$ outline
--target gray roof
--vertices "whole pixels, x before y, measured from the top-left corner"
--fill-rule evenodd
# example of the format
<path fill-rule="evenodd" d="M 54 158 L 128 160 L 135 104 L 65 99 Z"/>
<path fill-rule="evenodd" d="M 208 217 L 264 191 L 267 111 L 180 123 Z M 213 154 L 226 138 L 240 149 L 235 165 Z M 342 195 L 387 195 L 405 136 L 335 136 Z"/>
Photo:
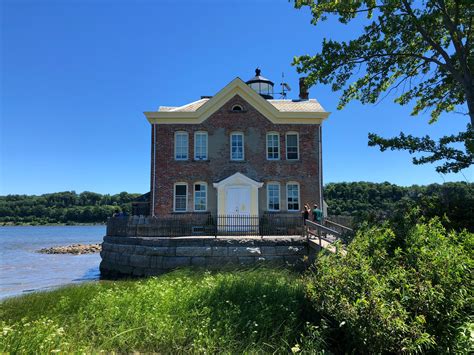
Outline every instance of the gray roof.
<path fill-rule="evenodd" d="M 302 100 L 285 100 L 279 99 L 273 100 L 266 100 L 271 104 L 278 110 L 281 112 L 325 112 L 324 108 L 320 104 L 316 99 Z M 205 98 L 187 104 L 182 106 L 176 107 L 164 106 L 160 106 L 158 110 L 160 112 L 191 112 L 195 111 L 205 104 L 210 98 Z"/>

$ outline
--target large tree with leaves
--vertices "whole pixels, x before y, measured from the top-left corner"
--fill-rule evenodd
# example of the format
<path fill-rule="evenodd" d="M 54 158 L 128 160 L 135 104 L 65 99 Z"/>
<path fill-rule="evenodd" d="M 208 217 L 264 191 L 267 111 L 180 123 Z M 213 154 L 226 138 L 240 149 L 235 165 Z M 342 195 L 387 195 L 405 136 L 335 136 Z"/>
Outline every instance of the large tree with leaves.
<path fill-rule="evenodd" d="M 374 103 L 393 92 L 396 96 L 395 102 L 403 105 L 415 101 L 412 116 L 429 109 L 431 115 L 430 124 L 436 121 L 443 112 L 464 110 L 463 114 L 468 118 L 466 131 L 447 136 L 435 141 L 428 136 L 416 137 L 402 133 L 397 137 L 387 139 L 369 132 L 369 146 L 379 146 L 382 151 L 389 149 L 403 149 L 416 154 L 412 161 L 416 164 L 433 163 L 438 162 L 437 171 L 442 173 L 457 172 L 474 164 L 474 69 L 473 28 L 474 2 L 470 0 L 425 0 L 421 1 L 401 0 L 356 0 L 352 1 L 318 0 L 295 0 L 295 8 L 310 7 L 313 18 L 311 22 L 315 25 L 331 16 L 336 16 L 343 25 L 361 15 L 368 19 L 362 35 L 345 43 L 324 39 L 321 51 L 315 55 L 304 55 L 295 58 L 293 63 L 300 73 L 307 73 L 307 84 L 331 84 L 334 91 L 343 91 L 338 108 L 343 108 L 350 100 L 358 100 L 364 103 Z"/>

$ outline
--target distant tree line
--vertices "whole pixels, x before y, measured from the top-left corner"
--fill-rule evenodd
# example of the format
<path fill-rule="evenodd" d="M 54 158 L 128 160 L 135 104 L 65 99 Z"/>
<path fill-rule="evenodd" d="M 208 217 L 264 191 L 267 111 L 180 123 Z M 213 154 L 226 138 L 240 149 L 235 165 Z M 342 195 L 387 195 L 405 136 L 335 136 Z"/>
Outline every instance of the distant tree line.
<path fill-rule="evenodd" d="M 357 224 L 364 222 L 377 222 L 402 216 L 408 211 L 418 207 L 422 216 L 429 218 L 437 216 L 442 217 L 443 224 L 449 228 L 460 229 L 465 228 L 474 232 L 474 184 L 462 182 L 403 187 L 388 183 L 351 182 L 330 183 L 325 186 L 324 196 L 327 203 L 329 215 L 339 215 L 352 216 Z M 101 194 L 86 191 L 79 194 L 73 191 L 67 191 L 36 196 L 20 195 L 0 196 L 0 223 L 14 224 L 93 223 L 103 223 L 115 212 L 131 213 L 131 201 L 141 195 L 124 192 L 115 195 Z"/>
<path fill-rule="evenodd" d="M 367 222 L 377 222 L 385 220 L 401 218 L 406 212 L 415 208 L 419 209 L 420 214 L 428 219 L 436 216 L 440 217 L 445 227 L 459 230 L 465 228 L 474 232 L 474 183 L 454 182 L 421 186 L 415 185 L 407 187 L 398 186 L 387 182 L 383 183 L 357 182 L 345 182 L 341 183 L 330 183 L 325 186 L 324 197 L 328 205 L 328 215 L 345 215 L 354 217 L 356 223 Z"/>
<path fill-rule="evenodd" d="M 78 194 L 74 191 L 63 192 L 44 194 L 39 196 L 33 195 L 14 195 L 0 196 L 0 224 L 48 224 L 63 223 L 67 224 L 84 223 L 102 223 L 106 222 L 107 218 L 117 212 L 131 213 L 131 201 L 141 195 L 124 192 L 115 195 L 103 194 L 86 191 Z"/>

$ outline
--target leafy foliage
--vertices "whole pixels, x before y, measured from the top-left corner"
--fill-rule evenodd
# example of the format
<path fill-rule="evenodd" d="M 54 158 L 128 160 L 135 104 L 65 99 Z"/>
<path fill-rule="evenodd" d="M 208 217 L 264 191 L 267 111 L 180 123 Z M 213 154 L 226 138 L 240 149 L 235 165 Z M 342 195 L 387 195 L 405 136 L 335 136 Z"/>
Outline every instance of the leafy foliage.
<path fill-rule="evenodd" d="M 472 353 L 473 307 L 473 267 L 474 233 L 446 231 L 437 218 L 426 223 L 417 219 L 414 213 L 405 218 L 406 231 L 398 231 L 386 225 L 366 228 L 359 231 L 345 255 L 322 252 L 309 272 L 302 278 L 288 271 L 272 269 L 231 270 L 213 273 L 201 271 L 182 270 L 148 280 L 92 283 L 9 299 L 0 303 L 0 352 L 22 353 L 47 352 L 90 352 L 239 353 L 376 353 Z"/>
<path fill-rule="evenodd" d="M 396 102 L 403 105 L 416 101 L 411 114 L 416 115 L 425 110 L 431 110 L 431 123 L 436 121 L 443 112 L 450 112 L 462 105 L 467 105 L 470 122 L 465 132 L 442 138 L 436 143 L 428 137 L 418 139 L 402 135 L 391 139 L 384 139 L 375 134 L 369 134 L 369 146 L 379 145 L 383 151 L 388 148 L 409 150 L 411 154 L 418 151 L 432 154 L 414 160 L 419 164 L 442 161 L 437 171 L 456 172 L 474 163 L 474 65 L 473 26 L 474 4 L 468 0 L 425 0 L 420 3 L 412 0 L 365 0 L 361 1 L 295 0 L 295 7 L 309 6 L 313 17 L 311 22 L 315 25 L 331 16 L 337 16 L 340 23 L 346 24 L 363 14 L 367 20 L 362 35 L 347 42 L 339 42 L 325 39 L 322 44 L 322 51 L 313 56 L 303 55 L 295 58 L 293 62 L 299 72 L 308 73 L 307 84 L 331 84 L 333 92 L 343 90 L 338 108 L 342 109 L 350 100 L 358 100 L 365 104 L 376 103 L 384 94 L 397 93 Z M 450 144 L 459 141 L 464 142 L 464 150 L 454 149 Z"/>
<path fill-rule="evenodd" d="M 470 353 L 474 344 L 467 329 L 472 329 L 473 301 L 473 257 L 474 235 L 465 231 L 460 233 L 447 232 L 437 218 L 427 223 L 418 223 L 405 234 L 396 234 L 388 225 L 361 229 L 348 248 L 346 256 L 328 253 L 318 258 L 307 279 L 307 292 L 319 321 L 314 323 L 324 327 L 328 345 L 337 353 L 413 353 L 420 352 L 443 353 Z"/>
<path fill-rule="evenodd" d="M 472 165 L 472 156 L 459 149 L 448 145 L 452 143 L 468 142 L 471 138 L 472 133 L 472 129 L 469 124 L 467 132 L 462 132 L 456 135 L 445 136 L 437 142 L 427 136 L 419 138 L 411 135 L 405 135 L 402 131 L 398 137 L 386 139 L 369 132 L 369 146 L 379 146 L 382 152 L 388 149 L 395 150 L 407 150 L 412 154 L 419 152 L 427 153 L 431 155 L 412 158 L 413 164 L 417 165 L 437 162 L 438 160 L 447 159 L 445 163 L 436 167 L 436 171 L 440 173 L 447 173 L 451 172 L 456 173 Z"/>
<path fill-rule="evenodd" d="M 129 213 L 131 212 L 131 201 L 141 195 L 124 192 L 114 195 L 103 195 L 96 193 L 86 191 L 78 194 L 73 191 L 66 191 L 38 196 L 14 195 L 0 196 L 0 223 L 24 223 L 35 224 L 58 223 L 102 223 L 106 221 L 109 216 L 118 211 Z"/>
<path fill-rule="evenodd" d="M 465 228 L 474 233 L 473 217 L 474 213 L 474 183 L 456 182 L 423 186 L 414 185 L 409 187 L 398 186 L 387 182 L 383 183 L 357 182 L 346 183 L 330 183 L 325 186 L 324 191 L 325 200 L 328 204 L 328 214 L 333 215 L 346 215 L 354 217 L 357 224 L 365 222 L 374 223 L 389 219 L 401 219 L 406 211 L 416 207 L 420 210 L 421 214 L 427 218 L 432 218 L 436 216 L 440 216 L 445 227 L 460 230 Z"/>

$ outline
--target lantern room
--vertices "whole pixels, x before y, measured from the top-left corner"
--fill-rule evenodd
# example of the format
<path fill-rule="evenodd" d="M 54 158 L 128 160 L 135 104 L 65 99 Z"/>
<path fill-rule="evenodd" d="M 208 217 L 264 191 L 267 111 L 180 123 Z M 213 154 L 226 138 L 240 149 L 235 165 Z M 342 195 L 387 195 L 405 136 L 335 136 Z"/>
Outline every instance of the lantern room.
<path fill-rule="evenodd" d="M 273 93 L 274 83 L 268 79 L 262 76 L 261 75 L 261 71 L 258 67 L 255 71 L 256 76 L 246 82 L 247 85 L 263 97 L 263 98 L 268 99 L 273 99 Z"/>

